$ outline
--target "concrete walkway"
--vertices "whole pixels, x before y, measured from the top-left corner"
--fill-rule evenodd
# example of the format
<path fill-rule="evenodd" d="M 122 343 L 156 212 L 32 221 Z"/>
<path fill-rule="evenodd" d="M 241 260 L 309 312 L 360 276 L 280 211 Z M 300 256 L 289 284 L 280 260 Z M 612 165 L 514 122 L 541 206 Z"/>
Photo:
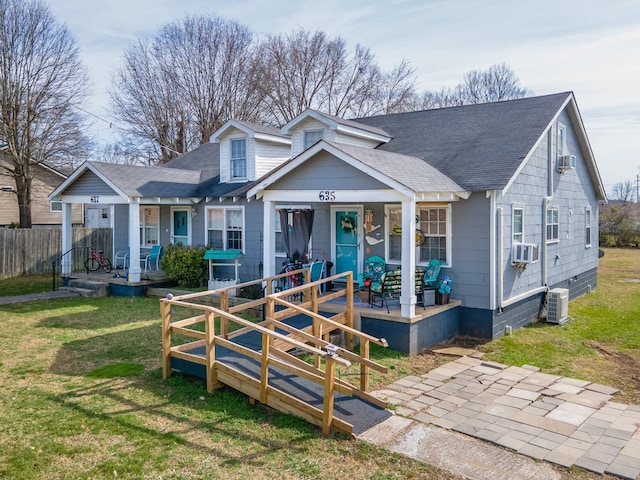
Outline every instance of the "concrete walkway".
<path fill-rule="evenodd" d="M 42 301 L 59 298 L 70 298 L 79 296 L 79 294 L 74 292 L 62 290 L 56 290 L 58 291 L 53 291 L 7 297 L 0 297 L 0 305 L 17 304 L 38 301 Z"/>
<path fill-rule="evenodd" d="M 430 463 L 470 479 L 535 479 L 560 478 L 550 464 L 568 467 L 575 465 L 597 473 L 606 473 L 633 480 L 640 476 L 640 406 L 622 404 L 610 401 L 616 389 L 584 381 L 541 373 L 535 366 L 514 367 L 469 357 L 463 357 L 420 376 L 405 377 L 384 389 L 374 392 L 376 396 L 395 405 L 397 415 L 361 435 L 361 439 Z M 533 459 L 551 463 L 535 462 Z"/>

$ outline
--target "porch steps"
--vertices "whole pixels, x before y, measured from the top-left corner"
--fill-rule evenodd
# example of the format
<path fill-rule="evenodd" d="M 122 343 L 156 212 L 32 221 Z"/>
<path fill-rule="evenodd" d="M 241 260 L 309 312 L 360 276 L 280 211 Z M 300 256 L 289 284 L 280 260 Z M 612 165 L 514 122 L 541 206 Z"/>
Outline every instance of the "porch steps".
<path fill-rule="evenodd" d="M 109 296 L 109 292 L 110 288 L 108 283 L 94 280 L 71 278 L 68 286 L 60 287 L 60 290 L 74 292 L 83 297 L 104 297 Z"/>

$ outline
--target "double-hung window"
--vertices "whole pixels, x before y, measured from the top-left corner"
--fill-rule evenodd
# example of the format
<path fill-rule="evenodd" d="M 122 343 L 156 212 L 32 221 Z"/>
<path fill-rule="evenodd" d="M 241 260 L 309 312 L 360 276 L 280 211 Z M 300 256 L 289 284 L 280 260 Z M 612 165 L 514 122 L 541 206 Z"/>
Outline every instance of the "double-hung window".
<path fill-rule="evenodd" d="M 140 222 L 140 240 L 142 246 L 159 245 L 159 229 L 160 225 L 159 218 L 159 206 L 147 206 L 145 207 L 141 207 Z"/>
<path fill-rule="evenodd" d="M 450 210 L 448 206 L 440 206 L 436 207 L 421 207 L 418 209 L 419 219 L 419 228 L 425 236 L 425 241 L 420 247 L 418 254 L 419 262 L 426 263 L 433 259 L 438 259 L 442 265 L 449 263 L 450 233 L 449 225 L 450 215 Z"/>
<path fill-rule="evenodd" d="M 220 208 L 207 208 L 207 243 L 210 248 L 225 250 L 232 249 L 243 250 L 244 215 L 243 208 L 233 207 L 222 207 Z"/>
<path fill-rule="evenodd" d="M 451 213 L 449 205 L 441 206 L 419 206 L 417 210 L 417 221 L 416 228 L 420 230 L 424 236 L 424 240 L 418 247 L 416 254 L 416 263 L 425 264 L 434 259 L 439 260 L 441 264 L 446 265 L 451 263 L 450 254 L 451 243 L 450 228 Z M 402 206 L 386 206 L 387 228 L 387 262 L 400 262 L 402 249 L 401 237 L 402 233 Z"/>
<path fill-rule="evenodd" d="M 557 128 L 557 156 L 565 155 L 568 153 L 566 135 L 566 126 L 558 121 Z"/>
<path fill-rule="evenodd" d="M 231 180 L 247 179 L 247 167 L 246 144 L 246 139 L 235 139 L 230 141 L 231 153 L 230 161 L 231 173 Z"/>
<path fill-rule="evenodd" d="M 548 243 L 555 242 L 559 242 L 559 207 L 555 206 L 549 206 L 546 211 L 546 240 Z"/>
<path fill-rule="evenodd" d="M 512 242 L 515 244 L 524 243 L 524 211 L 523 207 L 515 206 L 512 209 Z"/>
<path fill-rule="evenodd" d="M 304 131 L 304 145 L 303 143 L 304 150 L 308 149 L 309 147 L 313 145 L 320 140 L 322 140 L 324 136 L 324 130 L 314 130 Z"/>

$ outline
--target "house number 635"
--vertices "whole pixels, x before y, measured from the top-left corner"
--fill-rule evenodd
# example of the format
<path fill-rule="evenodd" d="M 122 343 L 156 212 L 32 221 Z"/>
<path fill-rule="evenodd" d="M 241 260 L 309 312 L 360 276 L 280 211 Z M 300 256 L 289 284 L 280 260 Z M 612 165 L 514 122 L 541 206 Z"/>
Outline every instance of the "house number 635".
<path fill-rule="evenodd" d="M 319 194 L 319 200 L 325 202 L 330 202 L 335 200 L 335 191 L 320 191 Z"/>

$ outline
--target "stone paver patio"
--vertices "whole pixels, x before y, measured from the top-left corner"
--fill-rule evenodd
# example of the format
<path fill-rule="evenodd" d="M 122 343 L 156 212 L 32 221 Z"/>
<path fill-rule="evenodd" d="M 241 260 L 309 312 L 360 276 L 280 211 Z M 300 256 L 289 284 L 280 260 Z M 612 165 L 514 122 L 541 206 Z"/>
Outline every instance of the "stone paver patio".
<path fill-rule="evenodd" d="M 576 465 L 597 473 L 606 473 L 634 480 L 640 476 L 640 406 L 623 404 L 611 401 L 612 396 L 617 390 L 606 386 L 575 379 L 541 373 L 538 368 L 530 366 L 514 367 L 470 357 L 462 357 L 422 375 L 406 377 L 373 394 L 396 406 L 397 415 L 416 421 L 450 430 L 493 443 L 530 457 L 566 467 Z"/>

